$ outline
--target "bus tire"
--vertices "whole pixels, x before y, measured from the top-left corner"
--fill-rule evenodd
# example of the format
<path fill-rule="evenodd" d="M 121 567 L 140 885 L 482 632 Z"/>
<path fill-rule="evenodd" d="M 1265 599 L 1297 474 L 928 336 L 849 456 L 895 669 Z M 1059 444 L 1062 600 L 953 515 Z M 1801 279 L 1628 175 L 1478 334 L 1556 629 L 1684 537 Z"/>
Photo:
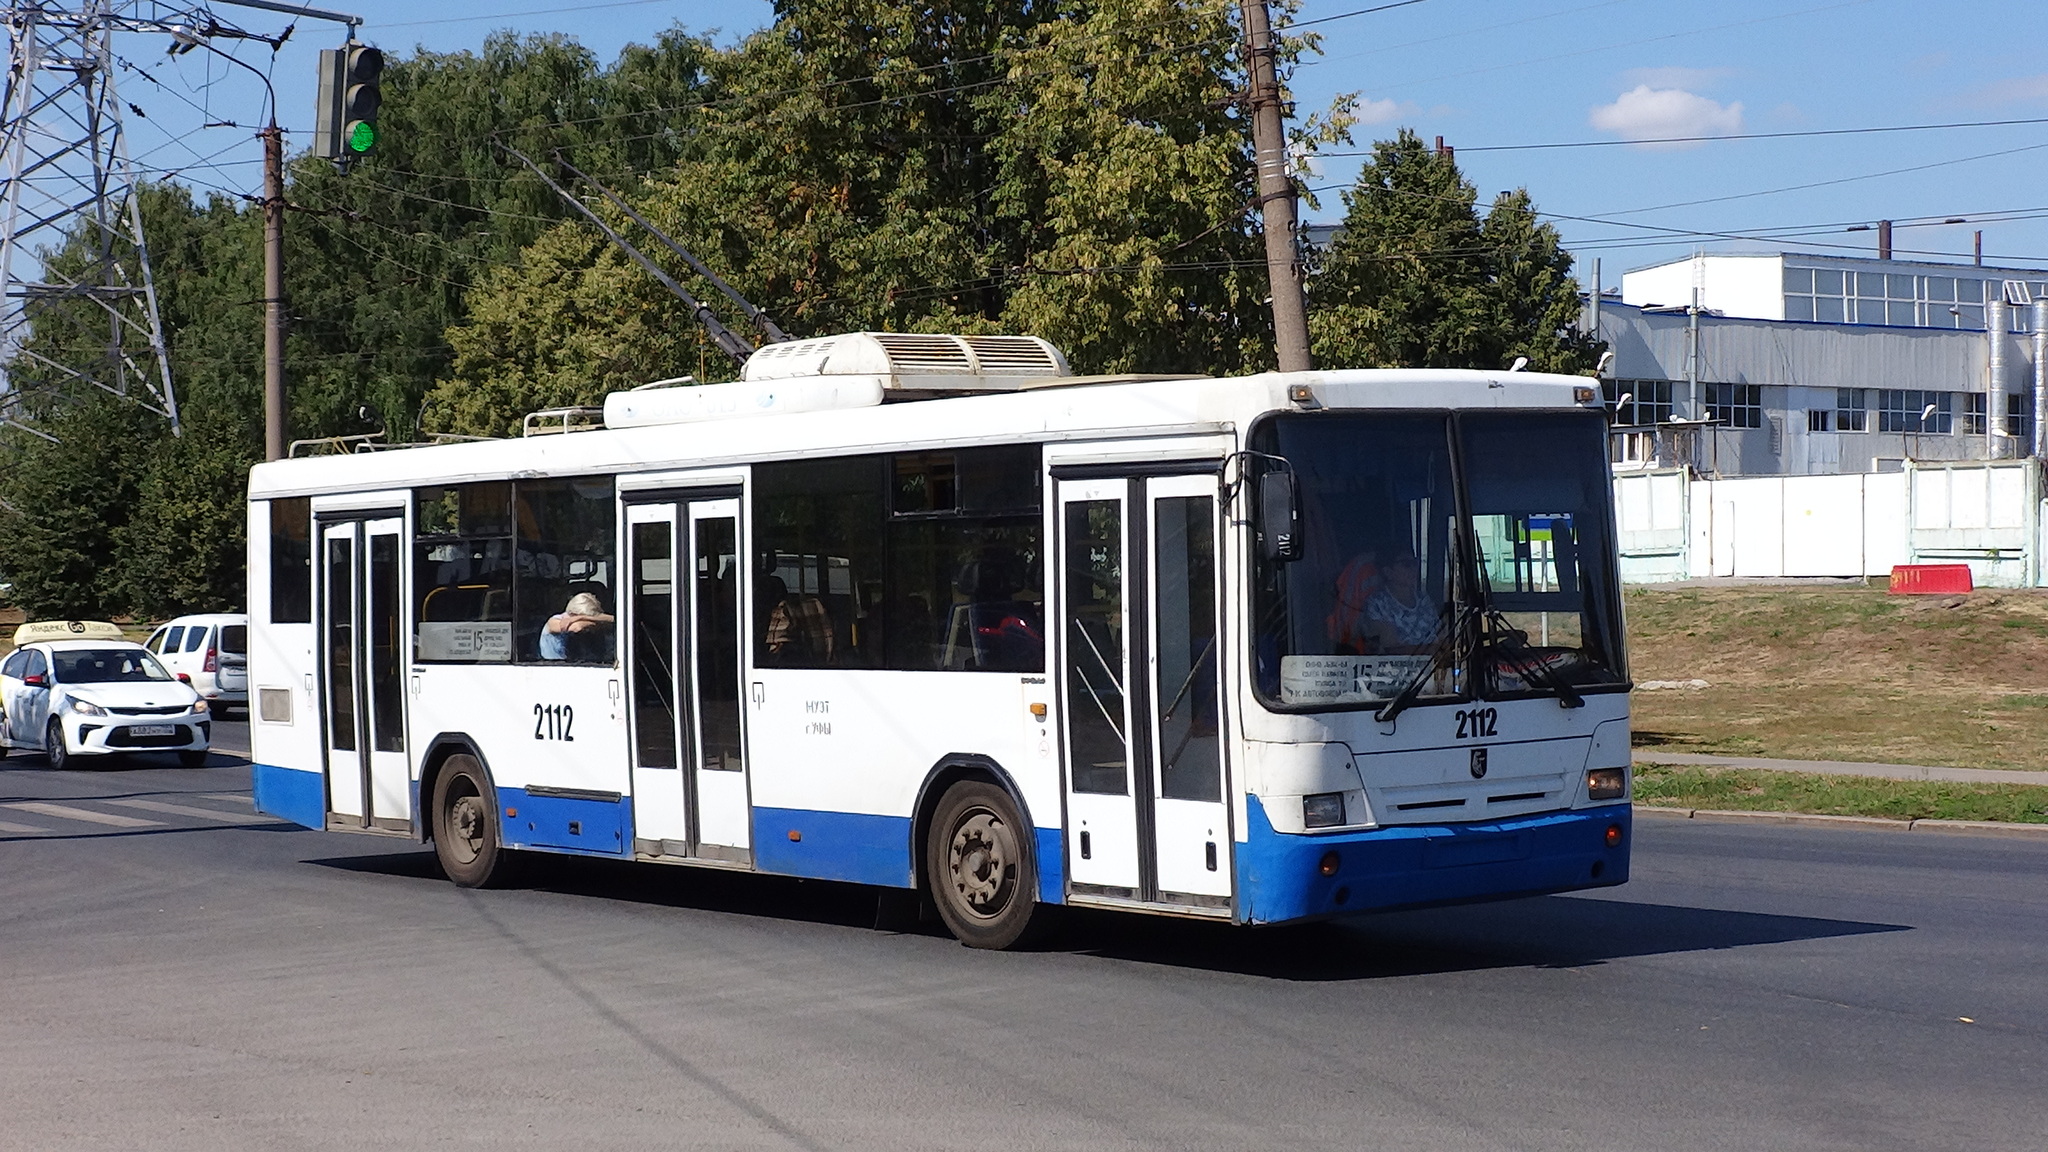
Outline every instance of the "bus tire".
<path fill-rule="evenodd" d="M 975 948 L 1004 949 L 1024 942 L 1037 917 L 1035 866 L 1030 854 L 1031 830 L 1025 826 L 1008 794 L 998 786 L 980 781 L 963 781 L 950 787 L 941 799 L 928 830 L 926 866 L 928 888 L 946 926 L 961 943 Z"/>
<path fill-rule="evenodd" d="M 445 875 L 459 887 L 480 888 L 502 885 L 510 878 L 511 861 L 499 838 L 493 794 L 481 764 L 471 755 L 455 754 L 445 762 L 435 784 L 432 814 L 436 856 Z"/>

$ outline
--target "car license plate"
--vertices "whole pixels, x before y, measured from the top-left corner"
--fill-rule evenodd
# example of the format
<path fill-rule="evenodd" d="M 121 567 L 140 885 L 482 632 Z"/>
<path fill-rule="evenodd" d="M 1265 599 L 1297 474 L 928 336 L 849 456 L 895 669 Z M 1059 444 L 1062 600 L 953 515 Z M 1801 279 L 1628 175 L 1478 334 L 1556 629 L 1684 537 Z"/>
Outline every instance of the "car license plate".
<path fill-rule="evenodd" d="M 167 724 L 146 724 L 129 726 L 129 732 L 136 736 L 169 736 L 175 734 L 176 726 Z"/>

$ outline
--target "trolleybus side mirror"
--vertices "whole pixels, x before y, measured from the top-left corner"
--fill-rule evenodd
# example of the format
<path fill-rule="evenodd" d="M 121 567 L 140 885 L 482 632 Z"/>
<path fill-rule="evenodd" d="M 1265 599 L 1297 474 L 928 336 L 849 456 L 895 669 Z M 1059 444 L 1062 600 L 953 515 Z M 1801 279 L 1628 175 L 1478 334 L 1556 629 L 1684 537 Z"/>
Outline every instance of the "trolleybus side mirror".
<path fill-rule="evenodd" d="M 1287 563 L 1301 559 L 1300 511 L 1294 472 L 1289 468 L 1262 473 L 1258 479 L 1259 523 L 1259 539 L 1262 558 L 1270 562 Z"/>

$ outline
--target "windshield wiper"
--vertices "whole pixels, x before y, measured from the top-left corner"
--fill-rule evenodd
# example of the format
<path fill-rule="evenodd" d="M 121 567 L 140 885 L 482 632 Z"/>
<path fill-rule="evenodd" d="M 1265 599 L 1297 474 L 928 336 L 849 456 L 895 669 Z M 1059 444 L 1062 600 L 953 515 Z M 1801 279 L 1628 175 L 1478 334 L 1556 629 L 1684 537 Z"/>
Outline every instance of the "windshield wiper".
<path fill-rule="evenodd" d="M 1500 660 L 1505 661 L 1526 686 L 1539 683 L 1557 696 L 1562 708 L 1582 707 L 1585 701 L 1567 680 L 1539 657 L 1523 654 L 1527 646 L 1526 634 L 1512 626 L 1499 611 L 1489 605 L 1485 610 L 1485 626 L 1482 632 L 1481 643 L 1483 650 L 1494 653 Z"/>
<path fill-rule="evenodd" d="M 1390 722 L 1414 703 L 1422 689 L 1445 663 L 1446 657 L 1454 654 L 1464 630 L 1464 619 L 1471 609 L 1461 605 L 1446 604 L 1438 635 L 1430 650 L 1428 662 L 1416 672 L 1400 691 L 1375 713 L 1375 719 L 1383 723 Z"/>

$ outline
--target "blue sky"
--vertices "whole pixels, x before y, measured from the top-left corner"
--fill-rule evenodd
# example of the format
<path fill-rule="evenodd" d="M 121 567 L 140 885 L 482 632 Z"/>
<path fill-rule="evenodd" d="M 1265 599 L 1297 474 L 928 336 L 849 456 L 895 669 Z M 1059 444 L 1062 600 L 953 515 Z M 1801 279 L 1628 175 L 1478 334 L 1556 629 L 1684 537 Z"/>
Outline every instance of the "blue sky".
<path fill-rule="evenodd" d="M 1481 194 L 1525 186 L 1581 257 L 1582 278 L 1596 255 L 1611 287 L 1625 269 L 1693 252 L 1784 248 L 1869 254 L 1876 233 L 1848 229 L 1879 220 L 1968 218 L 1968 223 L 1898 228 L 1896 251 L 1968 261 L 1974 230 L 1983 229 L 1986 261 L 2048 267 L 2048 124 L 1670 145 L 1626 143 L 1651 137 L 1811 131 L 2048 117 L 2048 59 L 2037 53 L 2043 22 L 2039 0 L 1983 0 L 1967 5 L 1907 0 L 1728 0 L 1712 5 L 1641 0 L 1421 0 L 1391 11 L 1347 15 L 1388 0 L 1304 0 L 1295 18 L 1321 33 L 1323 51 L 1295 75 L 1297 106 L 1305 113 L 1355 93 L 1359 148 L 1403 125 L 1448 141 Z M 646 0 L 575 6 L 541 0 L 445 0 L 435 3 L 344 0 L 333 5 L 366 18 L 361 38 L 391 51 L 474 49 L 492 29 L 569 33 L 605 59 L 675 23 L 730 40 L 770 21 L 762 0 Z M 145 107 L 150 119 L 130 122 L 132 149 L 147 167 L 177 167 L 193 183 L 253 192 L 260 181 L 247 128 L 197 128 L 202 119 L 260 122 L 262 91 L 248 75 L 197 52 L 171 59 L 149 38 L 129 37 L 116 49 L 162 83 L 122 79 L 122 95 Z M 313 117 L 313 51 L 341 41 L 340 27 L 306 20 L 274 61 L 282 121 L 302 148 Z M 1330 155 L 1319 162 L 1323 221 L 1342 215 L 1338 189 L 1356 175 L 1356 158 Z M 290 18 L 222 5 L 220 15 L 274 35 Z M 1743 241 L 1722 234 L 1807 232 L 1793 239 Z M 268 49 L 245 43 L 238 54 L 263 68 Z M 1602 146 L 1527 150 L 1516 146 L 1590 141 Z"/>

